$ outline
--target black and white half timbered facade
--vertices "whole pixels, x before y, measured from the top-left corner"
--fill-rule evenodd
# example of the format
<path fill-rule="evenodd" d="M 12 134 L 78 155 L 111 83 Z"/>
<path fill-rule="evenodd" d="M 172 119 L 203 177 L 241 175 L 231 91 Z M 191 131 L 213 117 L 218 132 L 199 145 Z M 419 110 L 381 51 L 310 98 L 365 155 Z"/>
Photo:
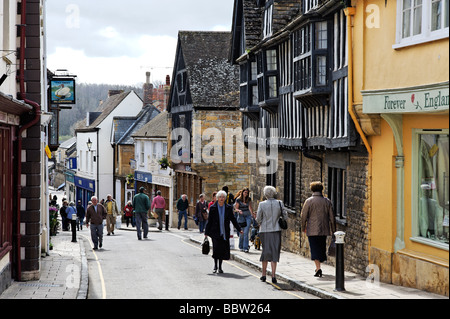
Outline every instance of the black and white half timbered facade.
<path fill-rule="evenodd" d="M 260 144 L 262 139 L 268 147 L 271 139 L 276 138 L 278 145 L 277 158 L 267 149 L 268 160 L 277 161 L 277 170 L 260 175 L 255 168 L 250 177 L 250 188 L 258 200 L 264 185 L 273 185 L 278 189 L 279 195 L 291 212 L 288 231 L 283 232 L 283 248 L 302 254 L 309 254 L 307 239 L 300 229 L 300 214 L 303 203 L 311 194 L 308 186 L 312 181 L 321 180 L 325 187 L 324 193 L 333 203 L 338 229 L 346 231 L 346 257 L 348 269 L 364 274 L 367 263 L 367 244 L 366 195 L 367 153 L 359 138 L 348 111 L 348 74 L 347 21 L 343 10 L 351 1 L 324 0 L 286 1 L 262 0 L 235 0 L 232 35 L 231 62 L 240 66 L 240 109 L 243 115 L 243 130 L 249 134 L 244 138 L 249 148 L 255 141 Z"/>

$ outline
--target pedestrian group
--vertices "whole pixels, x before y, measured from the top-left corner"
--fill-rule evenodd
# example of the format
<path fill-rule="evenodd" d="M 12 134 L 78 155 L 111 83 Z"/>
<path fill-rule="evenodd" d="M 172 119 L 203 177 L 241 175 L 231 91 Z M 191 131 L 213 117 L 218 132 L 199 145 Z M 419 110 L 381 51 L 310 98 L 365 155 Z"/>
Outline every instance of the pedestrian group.
<path fill-rule="evenodd" d="M 207 202 L 205 194 L 200 194 L 196 204 L 193 219 L 198 226 L 199 232 L 204 234 L 205 238 L 211 237 L 214 263 L 213 273 L 223 273 L 223 260 L 230 260 L 230 235 L 232 231 L 231 224 L 236 229 L 239 236 L 239 250 L 248 253 L 252 241 L 257 250 L 261 242 L 262 250 L 260 260 L 262 264 L 262 272 L 261 281 L 266 282 L 268 262 L 271 267 L 272 283 L 277 283 L 276 274 L 277 263 L 280 261 L 282 229 L 287 229 L 280 221 L 289 219 L 283 201 L 277 199 L 277 190 L 272 186 L 266 186 L 263 190 L 264 200 L 260 202 L 256 212 L 254 211 L 249 188 L 242 189 L 234 196 L 225 185 L 221 190 L 213 193 L 211 202 Z M 322 277 L 321 263 L 327 260 L 326 241 L 328 236 L 333 236 L 336 229 L 332 204 L 330 200 L 323 196 L 323 184 L 319 182 L 314 182 L 310 184 L 312 196 L 305 201 L 301 214 L 301 228 L 308 238 L 311 256 L 315 266 L 314 277 Z M 90 230 L 94 251 L 103 247 L 103 230 L 106 223 L 107 235 L 114 235 L 116 220 L 121 214 L 114 199 L 108 194 L 106 201 L 99 202 L 97 197 L 93 196 L 86 211 L 79 200 L 77 204 L 63 200 L 63 205 L 60 210 L 63 231 L 72 230 L 72 242 L 76 242 L 76 232 L 83 229 L 84 222 Z M 156 195 L 152 201 L 145 192 L 145 188 L 141 187 L 132 201 L 128 201 L 123 211 L 127 227 L 131 224 L 137 231 L 137 239 L 148 238 L 148 213 L 150 209 L 158 222 L 158 228 L 161 232 L 163 225 L 163 217 L 166 211 L 166 202 L 160 191 L 156 191 Z M 189 202 L 185 193 L 178 200 L 176 206 L 178 213 L 178 230 L 181 226 L 184 217 L 184 229 L 188 230 L 188 216 Z M 57 206 L 55 195 L 50 201 L 50 206 Z M 165 229 L 168 230 L 168 222 Z"/>

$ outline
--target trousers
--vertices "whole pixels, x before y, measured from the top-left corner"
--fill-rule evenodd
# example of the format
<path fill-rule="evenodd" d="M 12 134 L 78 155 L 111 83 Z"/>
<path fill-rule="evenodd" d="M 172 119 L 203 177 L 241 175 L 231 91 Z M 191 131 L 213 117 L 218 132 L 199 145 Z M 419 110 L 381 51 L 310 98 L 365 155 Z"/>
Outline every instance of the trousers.
<path fill-rule="evenodd" d="M 99 244 L 102 244 L 103 238 L 103 224 L 96 225 L 92 224 L 90 226 L 91 238 L 94 245 L 94 248 L 97 249 Z"/>
<path fill-rule="evenodd" d="M 145 212 L 136 212 L 135 215 L 136 219 L 136 223 L 137 235 L 138 239 L 142 239 L 142 232 L 141 228 L 142 226 L 144 238 L 147 238 L 148 234 L 149 227 L 148 226 L 148 220 L 147 213 Z"/>

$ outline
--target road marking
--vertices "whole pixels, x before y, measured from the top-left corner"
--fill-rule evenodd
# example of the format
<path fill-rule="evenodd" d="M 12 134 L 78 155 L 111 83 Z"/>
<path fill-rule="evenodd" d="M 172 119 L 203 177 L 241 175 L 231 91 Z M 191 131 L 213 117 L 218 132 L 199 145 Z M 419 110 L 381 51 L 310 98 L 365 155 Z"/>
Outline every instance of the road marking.
<path fill-rule="evenodd" d="M 103 274 L 100 262 L 97 255 L 93 249 L 92 250 L 92 254 L 93 252 L 96 262 L 97 262 L 98 270 L 100 278 L 102 290 L 102 299 L 106 299 L 106 288 Z M 84 235 L 79 235 L 85 238 L 90 244 L 91 248 L 95 247 L 94 246 L 92 240 Z"/>
<path fill-rule="evenodd" d="M 273 286 L 278 290 L 290 295 L 291 295 L 300 299 L 305 299 L 305 298 L 301 296 L 291 292 L 284 290 L 279 286 L 273 283 L 268 282 L 269 284 Z M 260 278 L 256 275 L 232 263 L 228 261 L 223 261 L 226 263 L 250 275 L 259 279 Z M 199 245 L 194 245 L 190 243 L 190 239 L 187 239 L 183 238 L 182 242 L 187 245 L 191 246 L 199 250 L 201 250 L 201 245 L 199 248 Z M 176 236 L 179 237 L 181 236 Z"/>

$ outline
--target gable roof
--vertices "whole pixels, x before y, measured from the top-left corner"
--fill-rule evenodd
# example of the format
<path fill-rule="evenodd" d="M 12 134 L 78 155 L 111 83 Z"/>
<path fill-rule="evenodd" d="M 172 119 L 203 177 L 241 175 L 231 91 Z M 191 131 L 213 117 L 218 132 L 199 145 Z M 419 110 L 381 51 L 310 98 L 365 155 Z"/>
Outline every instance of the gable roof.
<path fill-rule="evenodd" d="M 231 41 L 231 32 L 182 31 L 179 31 L 177 53 L 172 81 L 177 81 L 177 67 L 179 59 L 183 58 L 187 75 L 188 88 L 192 102 L 194 108 L 239 108 L 239 68 L 228 63 L 228 54 Z M 170 98 L 168 108 L 170 113 L 173 96 L 173 92 L 176 86 L 172 84 Z"/>
<path fill-rule="evenodd" d="M 135 144 L 132 137 L 134 133 L 138 131 L 148 123 L 152 121 L 156 117 L 160 114 L 160 110 L 154 106 L 148 103 L 137 116 L 133 117 L 114 117 L 113 122 L 113 130 L 112 143 L 115 144 L 126 145 L 130 145 Z"/>
<path fill-rule="evenodd" d="M 110 96 L 108 99 L 97 108 L 95 113 L 101 113 L 90 125 L 76 128 L 75 132 L 91 131 L 96 129 L 110 114 L 117 106 L 121 104 L 124 99 L 132 92 L 138 96 L 134 91 L 129 91 Z"/>
<path fill-rule="evenodd" d="M 137 138 L 141 137 L 148 138 L 167 138 L 169 132 L 168 121 L 168 113 L 165 111 L 157 115 L 157 116 L 153 119 L 145 125 L 142 128 L 132 135 L 132 137 Z"/>

